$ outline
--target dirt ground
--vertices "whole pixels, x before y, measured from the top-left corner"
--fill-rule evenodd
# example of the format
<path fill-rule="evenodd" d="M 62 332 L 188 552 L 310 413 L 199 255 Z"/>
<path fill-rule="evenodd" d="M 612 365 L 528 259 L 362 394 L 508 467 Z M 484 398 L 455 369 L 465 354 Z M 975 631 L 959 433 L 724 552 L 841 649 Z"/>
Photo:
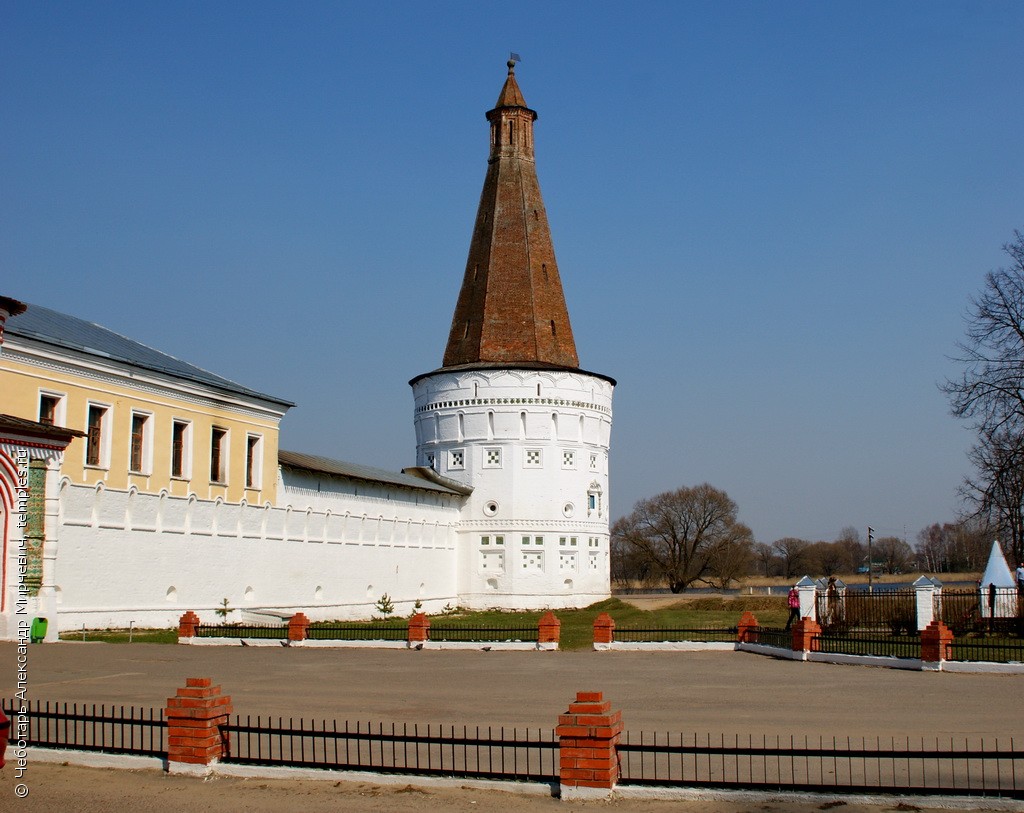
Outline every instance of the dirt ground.
<path fill-rule="evenodd" d="M 236 714 L 276 715 L 335 720 L 552 727 L 578 691 L 602 691 L 623 714 L 626 731 L 844 737 L 1009 738 L 1024 730 L 1019 676 L 929 673 L 784 661 L 736 652 L 516 652 L 302 649 L 61 643 L 29 648 L 30 697 L 43 700 L 161 707 L 187 677 L 212 677 L 232 699 Z M 813 802 L 757 800 L 670 802 L 623 800 L 582 804 L 485 790 L 284 780 L 199 779 L 146 771 L 94 769 L 36 762 L 30 765 L 28 798 L 14 799 L 12 766 L 0 773 L 0 811 L 102 810 L 193 811 L 325 811 L 540 810 L 703 811 L 729 813 L 830 809 L 843 799 L 824 798 Z M 0 696 L 10 697 L 15 689 L 13 668 L 0 672 Z M 0 663 L 15 663 L 15 646 L 0 643 Z M 848 804 L 849 811 L 898 809 Z"/>
<path fill-rule="evenodd" d="M 913 811 L 923 808 L 900 801 L 882 805 L 848 803 L 838 796 L 826 796 L 810 801 L 765 797 L 730 800 L 708 799 L 679 801 L 619 799 L 608 801 L 564 802 L 550 796 L 506 792 L 468 787 L 442 788 L 332 781 L 245 779 L 218 777 L 203 779 L 146 771 L 89 768 L 63 765 L 39 764 L 32 767 L 33 781 L 27 798 L 13 799 L 10 767 L 0 771 L 0 810 L 33 813 L 73 810 L 77 813 L 103 813 L 144 810 L 148 813 L 171 813 L 201 811 L 208 813 L 378 813 L 410 813 L 504 811 L 511 813 L 598 813 L 807 813 L 824 810 L 840 810 L 844 813 L 881 813 L 885 811 Z M 983 804 L 969 809 L 988 810 Z"/>

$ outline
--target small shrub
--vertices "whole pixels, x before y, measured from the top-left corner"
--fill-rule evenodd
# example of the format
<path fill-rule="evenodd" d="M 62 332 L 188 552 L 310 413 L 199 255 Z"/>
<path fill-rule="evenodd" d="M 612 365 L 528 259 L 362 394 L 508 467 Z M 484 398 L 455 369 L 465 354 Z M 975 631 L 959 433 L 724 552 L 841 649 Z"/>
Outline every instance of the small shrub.
<path fill-rule="evenodd" d="M 390 594 L 384 593 L 378 600 L 375 605 L 377 611 L 381 613 L 385 618 L 391 615 L 394 611 L 394 604 L 389 595 Z"/>

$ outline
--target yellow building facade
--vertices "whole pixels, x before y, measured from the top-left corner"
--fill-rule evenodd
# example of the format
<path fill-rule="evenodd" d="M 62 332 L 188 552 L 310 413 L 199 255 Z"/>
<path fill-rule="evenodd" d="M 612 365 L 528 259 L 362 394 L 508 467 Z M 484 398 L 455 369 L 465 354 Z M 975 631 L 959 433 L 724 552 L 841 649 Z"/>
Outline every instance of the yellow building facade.
<path fill-rule="evenodd" d="M 30 304 L 25 313 L 8 319 L 0 361 L 0 413 L 82 432 L 64 452 L 60 474 L 75 484 L 93 485 L 101 481 L 108 488 L 178 496 L 259 505 L 276 502 L 279 423 L 292 403 L 250 390 L 88 322 Z"/>

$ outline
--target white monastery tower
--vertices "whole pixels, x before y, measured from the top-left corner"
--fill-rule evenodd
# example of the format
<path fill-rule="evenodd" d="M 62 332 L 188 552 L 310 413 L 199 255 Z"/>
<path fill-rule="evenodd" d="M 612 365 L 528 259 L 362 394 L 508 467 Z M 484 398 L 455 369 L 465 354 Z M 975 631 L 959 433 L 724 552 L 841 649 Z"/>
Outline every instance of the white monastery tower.
<path fill-rule="evenodd" d="M 608 490 L 609 450 L 614 379 L 580 368 L 534 162 L 533 124 L 538 115 L 527 107 L 509 61 L 508 75 L 494 109 L 485 114 L 490 124 L 490 155 L 463 280 L 441 368 L 413 379 L 418 465 L 470 490 L 457 525 L 457 581 L 460 600 L 466 607 L 583 607 L 610 595 Z"/>

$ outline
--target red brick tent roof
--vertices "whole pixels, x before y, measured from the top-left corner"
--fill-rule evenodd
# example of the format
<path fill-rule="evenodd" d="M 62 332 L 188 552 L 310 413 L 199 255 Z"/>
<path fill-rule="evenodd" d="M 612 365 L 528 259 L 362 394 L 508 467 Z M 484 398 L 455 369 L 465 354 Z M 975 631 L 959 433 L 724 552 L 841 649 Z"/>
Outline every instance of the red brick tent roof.
<path fill-rule="evenodd" d="M 456 306 L 442 369 L 464 366 L 578 368 L 579 363 L 534 162 L 533 123 L 538 114 L 527 107 L 514 75 L 515 62 L 508 62 L 508 75 L 495 108 L 485 115 L 491 125 L 491 149 L 463 283 Z"/>

